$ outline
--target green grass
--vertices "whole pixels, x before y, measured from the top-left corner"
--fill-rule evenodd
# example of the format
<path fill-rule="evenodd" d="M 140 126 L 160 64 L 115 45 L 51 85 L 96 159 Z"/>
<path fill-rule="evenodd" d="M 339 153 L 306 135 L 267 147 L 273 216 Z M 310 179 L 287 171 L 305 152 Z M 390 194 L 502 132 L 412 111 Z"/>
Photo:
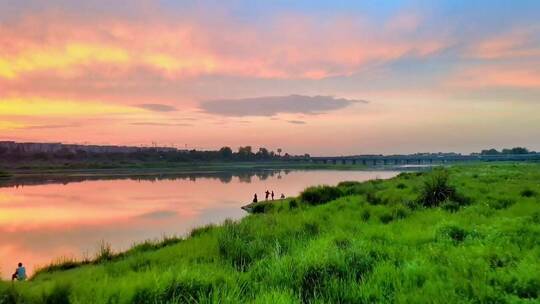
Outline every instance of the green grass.
<path fill-rule="evenodd" d="M 454 166 L 445 171 L 401 174 L 392 180 L 376 180 L 363 183 L 345 182 L 336 187 L 319 187 L 307 189 L 299 198 L 280 200 L 237 222 L 227 221 L 223 225 L 198 228 L 184 239 L 173 238 L 159 243 L 142 244 L 125 253 L 113 253 L 105 247 L 95 259 L 63 268 L 58 265 L 44 269 L 29 282 L 0 283 L 0 303 L 538 303 L 540 299 L 540 164 L 483 164 L 470 166 Z M 426 194 L 437 192 L 432 198 Z"/>

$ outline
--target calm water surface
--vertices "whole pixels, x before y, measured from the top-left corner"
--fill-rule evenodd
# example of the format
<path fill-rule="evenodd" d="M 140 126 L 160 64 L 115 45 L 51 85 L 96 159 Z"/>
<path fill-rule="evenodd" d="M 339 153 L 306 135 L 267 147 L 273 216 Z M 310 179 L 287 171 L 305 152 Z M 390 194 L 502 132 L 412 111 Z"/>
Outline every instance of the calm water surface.
<path fill-rule="evenodd" d="M 274 190 L 277 198 L 282 192 L 287 196 L 295 196 L 308 186 L 320 184 L 334 185 L 341 181 L 348 180 L 362 181 L 377 178 L 390 178 L 399 173 L 391 171 L 284 171 L 280 170 L 236 173 L 194 173 L 168 176 L 112 177 L 45 177 L 16 180 L 0 188 L 0 272 L 4 278 L 9 276 L 19 261 L 23 262 L 31 272 L 36 266 L 43 265 L 61 257 L 81 257 L 94 255 L 100 242 L 107 242 L 116 250 L 125 250 L 135 243 L 168 235 L 183 235 L 189 232 L 192 228 L 210 223 L 219 223 L 228 218 L 239 219 L 247 214 L 239 208 L 252 200 L 253 193 L 257 193 L 263 199 L 265 189 Z"/>

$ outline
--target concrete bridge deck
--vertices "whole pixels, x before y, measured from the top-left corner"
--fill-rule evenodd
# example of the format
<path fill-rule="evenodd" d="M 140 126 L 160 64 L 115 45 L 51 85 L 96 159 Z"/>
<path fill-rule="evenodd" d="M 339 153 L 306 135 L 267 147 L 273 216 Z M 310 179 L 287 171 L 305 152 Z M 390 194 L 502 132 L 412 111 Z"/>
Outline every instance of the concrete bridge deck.
<path fill-rule="evenodd" d="M 441 164 L 453 162 L 492 161 L 540 161 L 540 153 L 536 153 L 532 154 L 519 154 L 497 155 L 412 155 L 390 155 L 386 156 L 382 155 L 339 156 L 329 157 L 311 157 L 309 160 L 314 163 L 335 164 L 351 164 L 374 165 L 392 165 L 415 164 Z"/>

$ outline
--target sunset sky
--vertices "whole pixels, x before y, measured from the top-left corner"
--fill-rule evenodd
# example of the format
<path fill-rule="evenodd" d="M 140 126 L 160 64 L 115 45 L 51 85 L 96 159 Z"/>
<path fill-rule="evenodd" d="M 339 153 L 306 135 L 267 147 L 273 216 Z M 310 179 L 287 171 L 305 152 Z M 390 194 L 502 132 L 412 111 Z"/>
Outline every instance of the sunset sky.
<path fill-rule="evenodd" d="M 540 1 L 319 1 L 313 0 L 283 1 L 142 1 L 0 0 L 0 140 L 133 145 L 149 144 L 205 149 L 242 145 L 263 146 L 288 152 L 321 155 L 455 151 L 472 152 L 485 148 L 523 146 L 540 151 Z"/>

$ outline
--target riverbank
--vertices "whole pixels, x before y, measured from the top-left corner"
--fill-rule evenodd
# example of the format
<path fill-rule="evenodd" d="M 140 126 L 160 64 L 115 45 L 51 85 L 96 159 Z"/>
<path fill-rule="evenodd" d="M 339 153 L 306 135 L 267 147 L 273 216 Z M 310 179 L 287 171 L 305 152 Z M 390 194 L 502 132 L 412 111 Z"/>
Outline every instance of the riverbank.
<path fill-rule="evenodd" d="M 125 253 L 114 253 L 105 245 L 95 258 L 83 262 L 65 261 L 44 269 L 30 281 L 13 284 L 0 284 L 0 303 L 28 302 L 33 303 L 189 303 L 212 302 L 238 303 L 383 302 L 419 303 L 507 302 L 539 300 L 540 249 L 540 164 L 482 164 L 450 167 L 447 172 L 405 173 L 390 180 L 376 180 L 362 183 L 345 182 L 336 187 L 318 187 L 306 189 L 300 196 L 273 203 L 263 203 L 257 212 L 238 222 L 226 221 L 223 225 L 203 227 L 195 230 L 187 238 L 170 238 L 162 242 L 142 244 Z"/>
<path fill-rule="evenodd" d="M 86 174 L 90 175 L 95 174 L 109 175 L 114 174 L 123 175 L 127 175 L 135 173 L 154 173 L 158 172 L 171 173 L 202 172 L 231 171 L 253 170 L 276 169 L 315 169 L 322 170 L 327 169 L 350 170 L 356 170 L 365 168 L 367 167 L 362 165 L 344 164 L 335 165 L 331 164 L 318 164 L 307 162 L 279 161 L 263 161 L 259 162 L 160 162 L 122 163 L 99 164 L 77 163 L 71 163 L 52 165 L 37 163 L 13 165 L 9 166 L 5 164 L 1 168 L 5 172 L 15 176 L 20 175 L 43 174 Z"/>

